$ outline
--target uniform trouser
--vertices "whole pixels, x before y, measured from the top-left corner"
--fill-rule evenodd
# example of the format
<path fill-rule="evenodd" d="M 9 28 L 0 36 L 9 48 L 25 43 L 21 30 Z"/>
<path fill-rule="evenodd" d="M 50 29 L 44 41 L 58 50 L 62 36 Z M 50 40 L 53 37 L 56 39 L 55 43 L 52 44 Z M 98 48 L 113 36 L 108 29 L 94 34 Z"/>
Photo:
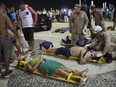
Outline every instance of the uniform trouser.
<path fill-rule="evenodd" d="M 81 40 L 80 41 L 80 45 L 84 46 L 82 45 L 84 45 L 84 40 L 85 36 L 81 33 L 72 33 L 71 38 L 71 44 L 77 45 L 76 44 L 77 39 Z"/>
<path fill-rule="evenodd" d="M 115 43 L 111 43 L 111 45 L 108 50 L 107 53 L 112 54 L 112 51 L 116 51 L 116 44 Z M 104 49 L 104 44 L 102 43 L 100 43 L 94 48 L 99 51 L 103 51 Z"/>

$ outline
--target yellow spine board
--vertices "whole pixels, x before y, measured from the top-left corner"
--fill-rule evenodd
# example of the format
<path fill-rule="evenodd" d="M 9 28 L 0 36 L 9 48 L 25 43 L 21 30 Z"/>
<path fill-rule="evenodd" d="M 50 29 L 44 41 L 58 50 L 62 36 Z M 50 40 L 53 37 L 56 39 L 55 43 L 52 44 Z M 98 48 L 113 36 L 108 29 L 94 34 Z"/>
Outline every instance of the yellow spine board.
<path fill-rule="evenodd" d="M 64 77 L 60 75 L 54 74 L 56 75 L 51 76 L 47 76 L 45 77 L 49 78 L 62 81 L 75 84 L 84 84 L 87 80 L 87 78 L 85 78 L 86 80 L 85 79 L 84 83 L 77 82 L 71 79 L 70 79 L 73 73 L 70 73 L 67 78 L 67 79 Z M 35 74 L 43 76 L 45 75 L 41 74 L 41 72 L 37 69 L 32 73 Z M 26 71 L 26 68 L 24 67 L 20 67 L 20 65 L 16 67 L 20 68 L 19 69 Z"/>
<path fill-rule="evenodd" d="M 94 60 L 92 59 L 88 60 L 88 62 L 92 62 L 102 64 L 104 61 L 105 60 L 104 57 L 102 57 L 98 60 Z M 53 53 L 45 52 L 43 53 L 46 55 L 57 56 L 64 57 L 66 56 L 62 55 L 57 54 L 57 55 Z M 78 60 L 79 58 L 74 56 L 70 56 L 69 58 Z"/>

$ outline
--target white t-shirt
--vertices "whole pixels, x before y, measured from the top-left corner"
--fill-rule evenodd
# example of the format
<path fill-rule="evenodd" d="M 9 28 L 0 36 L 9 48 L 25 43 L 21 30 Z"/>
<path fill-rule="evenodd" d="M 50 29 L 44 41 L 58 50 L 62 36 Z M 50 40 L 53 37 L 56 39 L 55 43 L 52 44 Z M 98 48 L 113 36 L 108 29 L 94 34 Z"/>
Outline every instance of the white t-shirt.
<path fill-rule="evenodd" d="M 32 14 L 28 8 L 27 6 L 25 9 L 26 10 L 21 11 L 23 10 L 19 10 L 19 15 L 22 21 L 22 28 L 33 27 L 33 21 Z"/>

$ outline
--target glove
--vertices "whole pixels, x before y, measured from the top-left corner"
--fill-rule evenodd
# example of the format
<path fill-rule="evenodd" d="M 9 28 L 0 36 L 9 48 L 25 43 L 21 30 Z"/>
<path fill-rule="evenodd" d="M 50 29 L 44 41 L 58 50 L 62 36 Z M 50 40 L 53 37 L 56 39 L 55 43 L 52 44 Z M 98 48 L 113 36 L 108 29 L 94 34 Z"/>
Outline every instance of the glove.
<path fill-rule="evenodd" d="M 87 33 L 87 26 L 85 25 L 82 31 L 85 36 Z"/>
<path fill-rule="evenodd" d="M 102 57 L 103 55 L 103 53 L 102 52 L 98 52 L 96 55 L 96 57 Z"/>

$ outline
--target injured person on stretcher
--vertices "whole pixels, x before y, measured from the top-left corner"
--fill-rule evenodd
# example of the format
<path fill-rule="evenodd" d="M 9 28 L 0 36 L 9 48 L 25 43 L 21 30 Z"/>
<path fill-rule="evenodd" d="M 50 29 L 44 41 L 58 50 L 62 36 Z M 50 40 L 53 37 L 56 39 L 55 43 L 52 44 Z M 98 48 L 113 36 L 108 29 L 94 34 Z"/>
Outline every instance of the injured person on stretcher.
<path fill-rule="evenodd" d="M 37 68 L 40 72 L 41 73 L 45 76 L 52 76 L 56 74 L 65 78 L 67 78 L 66 81 L 68 79 L 73 80 L 80 83 L 84 82 L 84 79 L 87 78 L 88 74 L 88 70 L 89 72 L 88 68 L 82 71 L 73 70 L 56 61 L 52 60 L 45 59 L 41 57 L 42 58 L 37 57 L 32 59 L 28 61 L 30 62 L 22 61 L 18 61 L 21 63 L 17 65 L 21 65 L 20 66 L 24 64 L 26 64 L 24 66 L 27 71 L 32 72 L 34 72 Z M 70 73 L 74 73 L 71 75 L 70 77 Z"/>
<path fill-rule="evenodd" d="M 83 47 L 78 46 L 66 47 L 53 48 L 45 49 L 44 45 L 43 47 L 42 45 L 41 50 L 42 50 L 46 52 L 48 52 L 53 53 L 57 55 L 58 54 L 66 56 L 67 58 L 71 56 L 78 57 L 79 59 L 79 63 L 82 64 L 86 63 L 88 60 L 92 59 L 99 60 L 102 56 L 103 55 L 102 52 L 98 51 L 88 50 Z"/>

